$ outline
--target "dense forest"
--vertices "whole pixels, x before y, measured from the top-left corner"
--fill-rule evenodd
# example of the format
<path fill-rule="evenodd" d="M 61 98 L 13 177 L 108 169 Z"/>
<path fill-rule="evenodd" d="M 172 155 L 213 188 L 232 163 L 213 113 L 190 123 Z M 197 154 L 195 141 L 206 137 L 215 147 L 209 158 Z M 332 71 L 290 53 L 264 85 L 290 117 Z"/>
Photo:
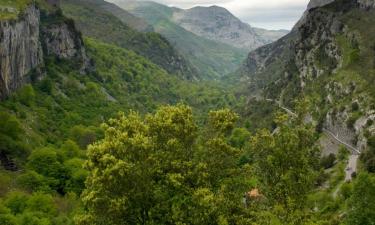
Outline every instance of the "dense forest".
<path fill-rule="evenodd" d="M 172 8 L 148 2 L 136 16 L 115 5 L 101 0 L 0 0 L 0 225 L 206 225 L 375 225 L 375 103 L 374 99 L 375 59 L 374 29 L 371 25 L 375 20 L 375 2 L 358 0 L 335 0 L 308 10 L 293 30 L 280 40 L 250 52 L 247 60 L 242 50 L 197 36 L 171 22 Z M 158 32 L 164 25 L 179 39 L 188 38 L 187 45 L 204 46 L 204 55 L 197 56 L 193 50 L 187 54 L 185 46 L 180 46 Z M 203 67 L 220 56 L 223 63 Z M 148 25 L 149 17 L 155 17 L 155 23 Z M 209 52 L 211 46 L 222 46 Z"/>

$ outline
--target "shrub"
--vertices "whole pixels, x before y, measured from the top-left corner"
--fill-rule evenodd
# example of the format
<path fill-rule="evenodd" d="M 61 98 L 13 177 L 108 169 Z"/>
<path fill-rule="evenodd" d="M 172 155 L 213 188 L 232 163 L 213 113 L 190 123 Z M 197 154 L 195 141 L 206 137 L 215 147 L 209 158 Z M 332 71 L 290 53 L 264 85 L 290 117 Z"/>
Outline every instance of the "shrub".
<path fill-rule="evenodd" d="M 66 173 L 64 168 L 62 164 L 58 160 L 57 154 L 55 150 L 51 148 L 46 148 L 37 150 L 32 153 L 28 159 L 27 167 L 46 177 L 48 181 L 48 183 L 52 188 L 56 190 L 61 191 L 63 185 L 66 178 Z"/>
<path fill-rule="evenodd" d="M 5 206 L 10 209 L 13 214 L 19 214 L 23 212 L 26 208 L 26 203 L 29 198 L 29 196 L 24 193 L 16 191 L 14 192 L 12 192 L 7 195 L 4 202 Z"/>
<path fill-rule="evenodd" d="M 18 225 L 16 218 L 16 217 L 10 214 L 0 214 L 0 225 Z"/>
<path fill-rule="evenodd" d="M 70 132 L 70 137 L 79 145 L 81 149 L 85 149 L 88 145 L 93 143 L 97 140 L 97 136 L 98 136 L 94 129 L 82 126 L 83 125 L 79 125 L 74 127 L 73 127 Z"/>
<path fill-rule="evenodd" d="M 328 169 L 334 166 L 336 160 L 336 156 L 332 153 L 327 156 L 325 156 L 321 159 L 320 163 L 323 168 Z"/>
<path fill-rule="evenodd" d="M 32 106 L 34 104 L 35 98 L 35 92 L 32 86 L 33 85 L 25 85 L 24 87 L 17 92 L 17 99 L 23 104 L 27 106 Z"/>
<path fill-rule="evenodd" d="M 338 159 L 341 161 L 346 160 L 348 157 L 349 153 L 348 149 L 344 146 L 340 146 L 339 150 L 338 151 Z"/>
<path fill-rule="evenodd" d="M 26 173 L 21 175 L 16 179 L 16 183 L 21 187 L 29 191 L 50 191 L 50 187 L 49 189 L 46 179 L 43 176 L 39 174 L 34 171 L 27 171 Z"/>
<path fill-rule="evenodd" d="M 27 208 L 26 207 L 27 212 L 32 212 L 45 213 L 45 214 L 53 216 L 53 215 L 57 215 L 57 210 L 53 200 L 52 196 L 48 194 L 36 193 L 35 193 L 27 200 L 26 204 Z"/>

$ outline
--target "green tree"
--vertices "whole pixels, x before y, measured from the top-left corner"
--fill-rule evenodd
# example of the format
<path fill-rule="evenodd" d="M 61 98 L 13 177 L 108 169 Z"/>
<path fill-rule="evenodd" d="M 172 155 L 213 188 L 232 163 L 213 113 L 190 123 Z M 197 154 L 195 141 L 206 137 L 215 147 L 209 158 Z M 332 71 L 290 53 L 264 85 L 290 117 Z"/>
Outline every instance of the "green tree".
<path fill-rule="evenodd" d="M 58 160 L 58 156 L 55 149 L 51 148 L 45 148 L 37 150 L 32 152 L 28 159 L 27 166 L 30 169 L 44 176 L 52 189 L 62 192 L 63 190 L 64 183 L 66 179 L 66 172 L 64 167 L 62 163 Z"/>
<path fill-rule="evenodd" d="M 353 187 L 352 195 L 349 200 L 348 205 L 348 214 L 346 220 L 346 225 L 368 225 L 375 224 L 375 176 L 365 173 L 361 173 L 358 177 Z"/>
<path fill-rule="evenodd" d="M 84 204 L 87 211 L 76 218 L 79 224 L 203 224 L 226 224 L 234 221 L 234 212 L 237 217 L 243 206 L 241 202 L 244 190 L 242 177 L 238 176 L 242 170 L 238 168 L 239 150 L 229 145 L 226 140 L 238 116 L 228 110 L 223 110 L 210 113 L 209 123 L 204 136 L 199 138 L 200 131 L 194 121 L 191 108 L 184 105 L 162 107 L 153 114 L 149 114 L 144 118 L 133 112 L 126 116 L 122 114 L 116 119 L 112 119 L 103 126 L 105 133 L 104 139 L 90 146 L 88 150 L 88 159 L 86 166 L 89 172 L 82 198 Z"/>
<path fill-rule="evenodd" d="M 301 224 L 302 215 L 301 211 L 304 209 L 307 198 L 307 194 L 312 190 L 316 175 L 315 170 L 319 161 L 319 152 L 315 145 L 314 131 L 310 126 L 288 123 L 285 116 L 281 116 L 276 119 L 279 126 L 279 131 L 273 134 L 266 130 L 262 130 L 253 137 L 251 141 L 251 150 L 256 156 L 256 173 L 259 180 L 261 190 L 269 204 L 272 210 L 284 224 Z"/>

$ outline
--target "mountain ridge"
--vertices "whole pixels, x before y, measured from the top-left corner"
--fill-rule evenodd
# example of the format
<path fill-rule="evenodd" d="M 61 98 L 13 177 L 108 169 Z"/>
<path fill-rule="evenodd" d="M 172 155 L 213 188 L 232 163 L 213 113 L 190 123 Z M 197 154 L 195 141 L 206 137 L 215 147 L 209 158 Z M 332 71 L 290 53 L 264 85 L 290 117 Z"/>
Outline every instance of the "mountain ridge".
<path fill-rule="evenodd" d="M 288 33 L 283 30 L 275 31 L 252 27 L 251 25 L 243 22 L 232 14 L 229 10 L 219 6 L 214 5 L 206 7 L 199 6 L 184 10 L 180 9 L 175 11 L 173 15 L 173 20 L 179 25 L 189 31 L 206 38 L 231 45 L 238 48 L 244 48 L 250 50 L 252 50 L 274 41 Z"/>

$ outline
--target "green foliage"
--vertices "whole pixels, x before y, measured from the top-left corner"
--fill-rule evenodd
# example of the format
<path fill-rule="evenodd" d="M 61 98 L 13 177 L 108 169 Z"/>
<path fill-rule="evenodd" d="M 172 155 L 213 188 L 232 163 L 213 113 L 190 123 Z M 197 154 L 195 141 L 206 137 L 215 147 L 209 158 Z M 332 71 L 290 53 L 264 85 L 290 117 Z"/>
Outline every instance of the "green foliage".
<path fill-rule="evenodd" d="M 30 106 L 34 104 L 35 98 L 35 92 L 32 86 L 30 85 L 25 85 L 21 90 L 17 92 L 17 96 L 16 97 L 19 102 L 27 106 Z"/>
<path fill-rule="evenodd" d="M 348 214 L 346 219 L 345 224 L 349 225 L 366 224 L 372 224 L 375 219 L 375 177 L 372 175 L 363 173 L 358 176 L 357 180 L 354 184 L 353 189 L 353 194 L 349 200 L 348 207 Z"/>
<path fill-rule="evenodd" d="M 89 147 L 87 168 L 90 172 L 87 181 L 87 187 L 83 193 L 83 201 L 88 211 L 77 218 L 78 224 L 178 224 L 182 223 L 195 224 L 201 224 L 210 219 L 215 223 L 235 220 L 232 210 L 241 210 L 241 194 L 246 189 L 241 183 L 241 170 L 236 163 L 238 159 L 239 151 L 230 146 L 223 137 L 224 133 L 229 132 L 235 121 L 236 115 L 228 110 L 222 110 L 210 113 L 211 117 L 209 127 L 216 127 L 225 128 L 210 134 L 210 138 L 204 139 L 200 145 L 196 125 L 190 108 L 184 105 L 162 107 L 153 114 L 149 114 L 143 119 L 139 114 L 132 112 L 126 117 L 123 113 L 116 119 L 111 119 L 105 126 L 105 138 Z M 229 179 L 231 175 L 236 176 L 235 180 Z"/>
<path fill-rule="evenodd" d="M 279 131 L 272 135 L 267 131 L 263 130 L 253 137 L 251 141 L 251 151 L 255 153 L 256 171 L 261 187 L 262 192 L 271 206 L 270 210 L 275 213 L 283 224 L 300 224 L 304 218 L 304 214 L 302 210 L 306 207 L 306 196 L 312 189 L 317 174 L 315 170 L 317 167 L 319 152 L 315 145 L 315 139 L 312 127 L 301 125 L 286 125 L 283 118 L 278 118 L 279 127 Z"/>
<path fill-rule="evenodd" d="M 191 67 L 168 41 L 158 33 L 150 32 L 145 33 L 136 31 L 123 22 L 129 22 L 120 18 L 126 12 L 122 13 L 120 8 L 116 10 L 110 3 L 102 2 L 79 0 L 67 0 L 62 2 L 63 10 L 65 14 L 74 19 L 78 27 L 83 33 L 85 36 L 97 39 L 109 44 L 113 44 L 126 49 L 131 50 L 153 62 L 170 73 L 182 76 L 182 77 L 189 78 L 196 76 L 194 69 Z M 119 17 L 116 13 L 120 13 Z"/>
<path fill-rule="evenodd" d="M 328 169 L 334 166 L 336 159 L 336 158 L 335 154 L 332 153 L 327 156 L 322 157 L 320 161 L 321 166 L 325 169 Z"/>
<path fill-rule="evenodd" d="M 33 170 L 47 178 L 49 186 L 55 190 L 60 190 L 63 184 L 64 180 L 66 176 L 66 172 L 65 169 L 59 160 L 55 149 L 49 148 L 43 148 L 45 149 L 36 150 L 32 152 L 28 159 L 27 167 L 32 170 Z"/>
<path fill-rule="evenodd" d="M 48 185 L 48 181 L 41 175 L 36 172 L 31 170 L 32 171 L 27 171 L 27 172 L 19 176 L 16 181 L 19 186 L 26 190 L 31 191 L 29 192 L 40 191 L 44 191 L 48 192 L 50 189 Z"/>
<path fill-rule="evenodd" d="M 13 157 L 17 156 L 18 157 L 22 157 L 23 155 L 27 155 L 28 149 L 22 142 L 21 138 L 24 132 L 18 119 L 14 116 L 6 112 L 0 112 L 0 154 L 4 155 L 8 155 Z"/>
<path fill-rule="evenodd" d="M 242 149 L 244 148 L 250 138 L 251 134 L 247 129 L 241 128 L 237 128 L 235 129 L 234 129 L 229 140 L 230 144 L 234 147 Z"/>

